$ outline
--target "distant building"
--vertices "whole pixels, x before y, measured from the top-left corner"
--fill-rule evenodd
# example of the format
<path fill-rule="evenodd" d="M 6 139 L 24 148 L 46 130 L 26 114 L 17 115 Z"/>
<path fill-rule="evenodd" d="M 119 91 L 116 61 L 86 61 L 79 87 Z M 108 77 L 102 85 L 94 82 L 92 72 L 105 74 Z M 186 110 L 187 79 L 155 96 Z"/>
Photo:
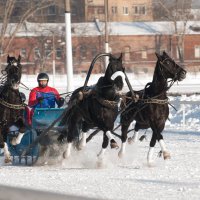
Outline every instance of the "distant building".
<path fill-rule="evenodd" d="M 146 21 L 151 21 L 153 20 L 152 7 L 152 0 L 108 0 L 108 6 L 107 4 L 108 10 L 108 21 L 115 22 L 121 22 Z M 93 21 L 97 18 L 101 21 L 105 21 L 105 9 L 104 0 L 87 0 L 85 4 L 85 14 L 86 20 L 84 21 Z"/>
<path fill-rule="evenodd" d="M 108 15 L 109 21 L 114 22 L 114 21 L 119 22 L 125 21 L 129 22 L 136 21 L 153 21 L 152 4 L 152 0 L 108 0 Z M 105 21 L 105 9 L 104 0 L 71 0 L 71 16 L 72 22 L 91 22 L 95 20 L 95 19 L 99 19 L 99 21 Z M 27 21 L 31 22 L 44 23 L 63 23 L 65 19 L 64 16 L 65 11 L 64 0 L 53 0 L 53 3 L 48 5 L 43 8 L 39 9 L 27 18 Z M 13 11 L 12 10 L 10 21 L 14 23 L 19 22 L 23 15 L 29 8 L 33 8 L 36 3 L 40 2 L 40 0 L 16 0 Z M 4 15 L 4 13 L 6 6 L 5 0 L 0 0 L 0 22 L 2 22 Z"/>
<path fill-rule="evenodd" d="M 109 45 L 111 53 L 118 55 L 122 52 L 123 54 L 123 62 L 126 70 L 138 74 L 142 73 L 145 74 L 153 72 L 156 60 L 155 52 L 160 52 L 164 50 L 170 54 L 179 63 L 179 57 L 177 47 L 176 35 L 174 35 L 174 22 L 111 22 L 108 24 L 109 34 Z M 23 73 L 34 74 L 44 70 L 52 74 L 52 69 L 53 53 L 55 53 L 56 73 L 61 74 L 65 73 L 65 53 L 64 36 L 62 33 L 64 25 L 63 23 L 59 24 L 48 24 L 30 23 L 26 22 L 26 26 L 22 27 L 12 42 L 8 51 L 0 53 L 4 55 L 2 62 L 4 67 L 6 63 L 6 57 L 8 53 L 17 56 L 21 53 L 22 57 Z M 98 29 L 95 23 L 91 22 L 92 23 L 72 23 L 72 31 L 73 61 L 74 72 L 77 73 L 87 72 L 93 58 L 99 53 L 104 51 L 104 23 L 100 21 Z M 191 21 L 187 24 L 183 47 L 184 59 L 184 64 L 189 71 L 196 72 L 200 72 L 200 32 L 192 29 L 191 27 L 200 27 L 200 22 Z M 104 61 L 95 63 L 94 73 L 102 72 L 104 68 Z M 5 40 L 5 44 L 9 39 L 9 31 Z M 14 24 L 9 24 L 9 30 Z M 179 27 L 181 27 L 181 23 L 180 21 Z"/>

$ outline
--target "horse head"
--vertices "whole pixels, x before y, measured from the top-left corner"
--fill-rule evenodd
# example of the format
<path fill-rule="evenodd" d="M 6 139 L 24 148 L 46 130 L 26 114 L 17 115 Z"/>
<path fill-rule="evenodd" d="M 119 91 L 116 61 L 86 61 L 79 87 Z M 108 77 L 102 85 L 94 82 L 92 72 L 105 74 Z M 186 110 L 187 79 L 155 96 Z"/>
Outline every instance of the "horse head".
<path fill-rule="evenodd" d="M 156 55 L 158 59 L 158 65 L 162 74 L 162 76 L 166 79 L 170 78 L 174 81 L 181 81 L 186 78 L 186 74 L 187 72 L 179 65 L 164 51 L 162 55 L 159 55 L 157 52 Z"/>
<path fill-rule="evenodd" d="M 109 63 L 106 70 L 105 75 L 105 77 L 109 83 L 111 83 L 117 91 L 118 91 L 122 90 L 123 86 L 123 80 L 125 79 L 124 70 L 122 63 L 122 54 L 117 58 L 110 54 L 109 59 Z"/>
<path fill-rule="evenodd" d="M 14 57 L 10 57 L 8 54 L 7 60 L 7 64 L 8 64 L 5 69 L 6 75 L 7 75 L 7 79 L 6 84 L 13 88 L 13 89 L 17 89 L 19 88 L 19 84 L 20 84 L 22 68 L 20 62 L 21 58 L 20 54 L 17 59 Z"/>

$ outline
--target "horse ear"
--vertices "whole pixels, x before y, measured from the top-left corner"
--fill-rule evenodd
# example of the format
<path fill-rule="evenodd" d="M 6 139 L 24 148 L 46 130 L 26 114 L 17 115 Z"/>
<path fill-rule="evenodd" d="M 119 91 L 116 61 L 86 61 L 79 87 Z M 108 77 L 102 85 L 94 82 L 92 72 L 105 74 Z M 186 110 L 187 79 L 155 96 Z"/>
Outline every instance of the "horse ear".
<path fill-rule="evenodd" d="M 8 53 L 7 59 L 7 63 L 9 63 L 10 57 Z"/>
<path fill-rule="evenodd" d="M 169 57 L 169 55 L 164 51 L 163 50 L 163 55 Z"/>
<path fill-rule="evenodd" d="M 158 60 L 162 60 L 161 55 L 155 52 L 156 57 L 157 55 Z"/>
<path fill-rule="evenodd" d="M 18 62 L 20 62 L 21 58 L 20 54 L 18 57 Z"/>
<path fill-rule="evenodd" d="M 113 58 L 114 58 L 112 54 L 110 54 L 109 57 L 109 61 L 113 60 Z"/>
<path fill-rule="evenodd" d="M 120 61 L 122 61 L 122 58 L 123 54 L 121 53 L 118 59 Z"/>

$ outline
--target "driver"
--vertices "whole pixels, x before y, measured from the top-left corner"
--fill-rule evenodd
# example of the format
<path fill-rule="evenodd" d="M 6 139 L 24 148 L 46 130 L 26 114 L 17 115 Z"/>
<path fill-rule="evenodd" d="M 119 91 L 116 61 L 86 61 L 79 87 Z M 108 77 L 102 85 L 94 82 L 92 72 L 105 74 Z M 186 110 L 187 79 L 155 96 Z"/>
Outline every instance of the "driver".
<path fill-rule="evenodd" d="M 48 74 L 44 73 L 40 73 L 37 77 L 38 87 L 33 88 L 30 93 L 29 96 L 28 106 L 32 108 L 31 113 L 30 119 L 32 118 L 33 112 L 35 108 L 55 108 L 56 104 L 59 107 L 63 106 L 64 102 L 64 98 L 60 97 L 59 93 L 58 92 L 55 88 L 48 86 L 49 78 Z M 30 120 L 29 123 L 30 125 Z"/>

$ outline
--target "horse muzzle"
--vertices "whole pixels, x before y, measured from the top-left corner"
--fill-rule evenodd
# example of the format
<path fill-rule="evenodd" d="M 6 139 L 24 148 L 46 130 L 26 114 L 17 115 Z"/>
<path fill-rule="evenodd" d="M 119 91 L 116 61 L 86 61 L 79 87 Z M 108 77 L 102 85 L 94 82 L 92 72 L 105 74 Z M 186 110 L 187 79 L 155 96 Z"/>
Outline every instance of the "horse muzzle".
<path fill-rule="evenodd" d="M 12 87 L 14 90 L 18 90 L 19 88 L 20 83 L 18 82 L 16 83 L 12 83 Z"/>
<path fill-rule="evenodd" d="M 186 77 L 186 73 L 188 73 L 184 70 L 183 70 L 179 73 L 178 77 L 178 81 L 181 81 L 185 79 Z"/>

